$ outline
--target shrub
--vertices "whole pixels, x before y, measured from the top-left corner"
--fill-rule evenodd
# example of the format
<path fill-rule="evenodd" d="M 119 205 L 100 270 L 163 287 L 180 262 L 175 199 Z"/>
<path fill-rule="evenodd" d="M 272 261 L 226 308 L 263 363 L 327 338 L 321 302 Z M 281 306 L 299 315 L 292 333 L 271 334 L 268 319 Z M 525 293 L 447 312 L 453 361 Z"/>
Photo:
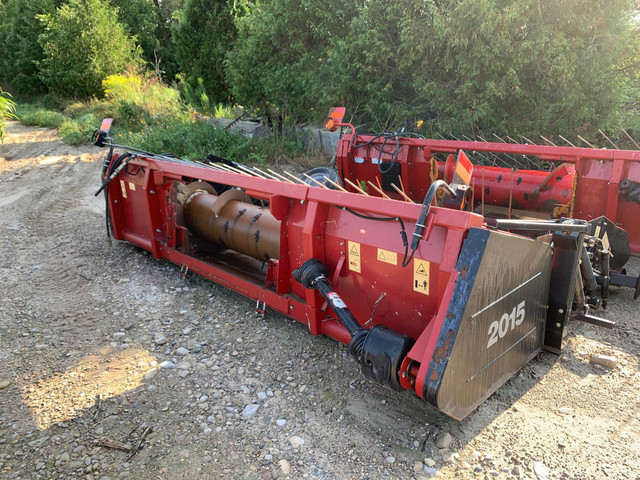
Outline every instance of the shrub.
<path fill-rule="evenodd" d="M 108 3 L 97 0 L 69 0 L 57 9 L 55 14 L 42 16 L 47 28 L 39 38 L 46 57 L 41 61 L 41 72 L 46 83 L 53 92 L 82 97 L 101 94 L 101 83 L 106 77 L 123 71 L 126 65 L 139 62 L 139 52 L 132 39 L 126 36 L 122 27 L 111 13 L 111 8 Z"/>
<path fill-rule="evenodd" d="M 198 160 L 212 154 L 242 163 L 263 164 L 285 151 L 292 153 L 299 153 L 303 150 L 293 142 L 279 142 L 263 139 L 252 139 L 233 134 L 223 129 L 217 128 L 205 121 L 190 121 L 181 121 L 148 127 L 138 132 L 126 132 L 119 135 L 118 142 L 156 153 L 172 153 L 182 157 Z"/>
<path fill-rule="evenodd" d="M 121 75 L 112 75 L 106 78 L 103 82 L 105 98 L 113 107 L 116 119 L 120 125 L 135 130 L 140 130 L 146 125 L 161 123 L 179 118 L 183 118 L 189 114 L 180 102 L 178 91 L 162 84 L 155 78 L 139 74 L 125 74 Z"/>
<path fill-rule="evenodd" d="M 20 111 L 19 118 L 22 123 L 29 126 L 38 126 L 48 128 L 58 128 L 69 118 L 61 113 L 41 108 L 31 107 L 22 108 L 21 106 Z"/>
<path fill-rule="evenodd" d="M 11 95 L 5 92 L 0 88 L 0 142 L 4 140 L 5 134 L 5 120 L 9 118 L 17 118 L 15 114 L 15 103 L 9 98 Z"/>

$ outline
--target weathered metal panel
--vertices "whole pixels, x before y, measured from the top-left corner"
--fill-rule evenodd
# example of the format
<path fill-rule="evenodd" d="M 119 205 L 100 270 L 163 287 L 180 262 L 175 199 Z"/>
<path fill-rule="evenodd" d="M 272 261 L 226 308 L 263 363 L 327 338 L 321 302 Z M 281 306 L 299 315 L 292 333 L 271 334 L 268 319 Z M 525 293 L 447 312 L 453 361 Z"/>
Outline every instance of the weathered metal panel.
<path fill-rule="evenodd" d="M 425 398 L 447 414 L 458 419 L 464 418 L 539 352 L 543 344 L 551 259 L 550 245 L 503 233 L 472 228 L 465 242 L 457 266 L 460 274 L 446 320 L 440 334 L 425 386 Z"/>

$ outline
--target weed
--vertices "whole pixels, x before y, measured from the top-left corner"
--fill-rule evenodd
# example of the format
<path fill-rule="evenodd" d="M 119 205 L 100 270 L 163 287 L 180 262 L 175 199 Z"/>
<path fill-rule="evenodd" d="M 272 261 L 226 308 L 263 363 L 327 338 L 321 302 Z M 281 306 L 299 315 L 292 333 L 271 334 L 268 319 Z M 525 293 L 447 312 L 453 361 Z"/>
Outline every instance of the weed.
<path fill-rule="evenodd" d="M 10 99 L 11 95 L 0 88 L 0 142 L 3 141 L 5 134 L 5 120 L 11 118 L 17 118 L 15 114 L 16 110 L 16 106 L 14 102 Z"/>

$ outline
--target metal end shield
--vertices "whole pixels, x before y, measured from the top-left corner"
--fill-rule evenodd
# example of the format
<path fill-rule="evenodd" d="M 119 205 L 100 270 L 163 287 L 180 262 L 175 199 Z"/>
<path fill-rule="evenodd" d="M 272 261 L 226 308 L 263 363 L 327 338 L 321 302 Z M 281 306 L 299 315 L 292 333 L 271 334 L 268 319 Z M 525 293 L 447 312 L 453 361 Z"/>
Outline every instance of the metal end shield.
<path fill-rule="evenodd" d="M 543 344 L 551 261 L 552 254 L 548 245 L 504 233 L 479 229 L 471 229 L 462 249 L 457 266 L 459 274 L 452 301 L 448 308 L 424 385 L 424 398 L 446 414 L 461 421 L 539 352 Z"/>

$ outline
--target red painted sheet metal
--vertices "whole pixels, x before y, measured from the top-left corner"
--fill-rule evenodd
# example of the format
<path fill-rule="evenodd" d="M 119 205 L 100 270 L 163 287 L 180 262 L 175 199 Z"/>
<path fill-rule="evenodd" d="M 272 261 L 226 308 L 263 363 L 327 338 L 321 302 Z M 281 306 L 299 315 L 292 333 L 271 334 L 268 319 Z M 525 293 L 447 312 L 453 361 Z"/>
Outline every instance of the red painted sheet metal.
<path fill-rule="evenodd" d="M 422 205 L 407 202 L 336 191 L 225 172 L 195 165 L 139 156 L 109 185 L 109 211 L 114 238 L 125 240 L 152 252 L 156 258 L 164 258 L 262 303 L 306 325 L 313 335 L 324 334 L 348 344 L 350 336 L 316 291 L 305 288 L 293 279 L 291 272 L 309 258 L 318 258 L 327 265 L 336 292 L 349 301 L 349 307 L 356 318 L 369 326 L 381 324 L 415 339 L 423 338 L 426 332 L 436 332 L 428 326 L 437 317 L 452 281 L 459 252 L 469 227 L 482 227 L 483 218 L 472 213 L 433 207 L 426 222 L 433 227 L 420 243 L 413 259 L 406 268 L 401 267 L 404 251 L 398 218 L 402 219 L 407 235 L 411 236 Z M 176 204 L 178 189 L 175 183 L 187 184 L 193 181 L 204 181 L 232 185 L 270 203 L 272 213 L 280 222 L 280 256 L 261 266 L 259 261 L 246 257 L 236 265 L 233 255 L 211 256 L 192 251 L 187 229 L 180 225 Z M 412 354 L 416 362 L 429 361 L 431 353 L 413 347 Z M 391 217 L 387 222 L 359 217 L 352 212 L 369 217 Z M 416 271 L 425 277 L 424 286 L 417 286 Z M 357 260 L 353 256 L 353 245 L 357 245 Z M 421 341 L 425 348 L 434 343 Z"/>
<path fill-rule="evenodd" d="M 628 232 L 632 251 L 640 255 L 640 222 L 635 221 L 640 215 L 640 204 L 625 200 L 618 188 L 621 181 L 626 180 L 640 183 L 640 151 L 565 147 L 485 142 L 455 141 L 398 137 L 399 150 L 396 155 L 396 141 L 360 135 L 352 142 L 353 134 L 348 134 L 341 139 L 337 151 L 337 163 L 339 174 L 353 182 L 365 181 L 376 184 L 382 177 L 378 163 L 395 161 L 399 166 L 401 178 L 396 183 L 401 183 L 405 193 L 416 202 L 422 201 L 432 180 L 433 156 L 439 154 L 456 154 L 463 150 L 472 158 L 475 152 L 487 156 L 503 154 L 518 159 L 528 156 L 551 163 L 549 171 L 529 170 L 515 167 L 511 168 L 477 165 L 474 169 L 471 182 L 476 204 L 483 200 L 487 204 L 551 213 L 556 206 L 566 205 L 563 215 L 589 220 L 604 215 Z M 437 167 L 440 178 L 452 177 L 453 162 L 448 166 L 439 161 Z M 392 189 L 386 193 L 393 198 L 400 198 Z M 376 195 L 374 190 L 370 188 L 369 193 Z"/>

